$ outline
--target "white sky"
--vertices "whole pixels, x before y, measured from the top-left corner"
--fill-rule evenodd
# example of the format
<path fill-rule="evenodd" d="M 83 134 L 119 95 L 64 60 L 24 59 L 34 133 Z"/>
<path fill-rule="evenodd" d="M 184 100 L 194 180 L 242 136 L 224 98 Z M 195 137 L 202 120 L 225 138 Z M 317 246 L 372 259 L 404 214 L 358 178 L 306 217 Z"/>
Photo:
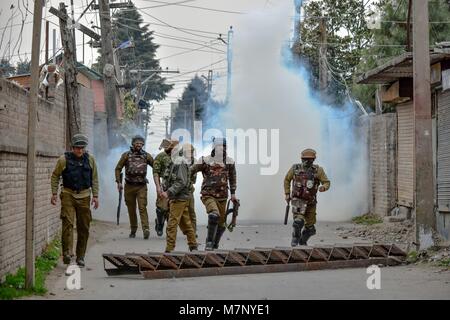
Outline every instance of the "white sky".
<path fill-rule="evenodd" d="M 168 56 L 180 53 L 207 45 L 213 44 L 216 49 L 226 51 L 226 46 L 215 39 L 220 32 L 226 40 L 228 28 L 232 25 L 235 33 L 239 32 L 239 25 L 245 20 L 245 12 L 260 10 L 266 10 L 277 3 L 287 1 L 293 3 L 293 0 L 197 0 L 185 1 L 177 5 L 166 5 L 160 2 L 178 3 L 182 0 L 134 0 L 136 7 L 141 8 L 140 12 L 144 21 L 150 23 L 150 29 L 155 31 L 155 42 L 161 45 L 157 52 L 157 57 L 162 58 L 160 64 L 163 69 L 178 70 L 182 73 L 191 71 L 206 67 L 204 71 L 199 71 L 198 75 L 207 75 L 207 66 L 218 61 L 226 58 L 226 54 L 196 51 L 185 53 L 172 57 Z M 28 12 L 22 32 L 20 32 L 22 19 L 22 15 L 18 9 L 20 7 L 25 15 L 26 11 L 23 7 L 28 4 L 28 10 L 33 12 L 33 0 L 1 0 L 0 5 L 0 57 L 10 57 L 14 61 L 23 60 L 31 57 L 32 14 Z M 149 132 L 154 132 L 146 148 L 153 154 L 165 132 L 164 122 L 162 118 L 170 113 L 170 102 L 174 102 L 179 98 L 186 83 L 195 73 L 184 75 L 167 75 L 176 77 L 170 81 L 175 83 L 175 89 L 169 93 L 169 98 L 156 105 Z M 43 15 L 45 19 L 50 20 L 50 57 L 53 51 L 52 36 L 52 30 L 56 28 L 59 45 L 59 32 L 58 19 L 48 12 L 51 6 L 58 8 L 60 2 L 64 2 L 69 5 L 68 10 L 70 14 L 70 1 L 47 0 Z M 88 10 L 87 14 L 79 22 L 91 28 L 91 22 L 99 26 L 99 20 L 97 14 L 93 11 Z M 86 45 L 84 63 L 89 66 L 96 60 L 96 51 Z M 77 19 L 90 0 L 73 0 L 75 9 L 75 18 Z M 226 71 L 226 60 L 211 67 L 214 71 L 215 78 L 225 75 Z M 212 32 L 217 34 L 194 32 L 190 34 L 170 27 L 151 24 L 153 23 L 162 24 L 166 23 L 172 26 Z M 82 34 L 77 31 L 77 60 L 82 61 Z M 221 97 L 225 91 L 225 81 L 216 81 L 213 90 Z M 244 14 L 218 12 L 189 7 L 183 5 L 239 12 Z M 45 49 L 45 24 L 43 21 L 42 28 L 41 49 Z M 182 38 L 177 40 L 167 38 L 168 36 Z M 41 61 L 44 61 L 44 51 L 41 51 Z M 12 21 L 7 21 L 15 11 Z M 85 36 L 85 43 L 91 39 Z M 203 51 L 213 51 L 206 47 Z M 196 35 L 201 35 L 212 38 L 201 37 Z M 185 41 L 193 41 L 198 44 L 191 43 Z M 173 48 L 174 46 L 186 49 Z M 15 5 L 11 11 L 11 5 Z M 20 34 L 23 40 L 20 42 Z"/>

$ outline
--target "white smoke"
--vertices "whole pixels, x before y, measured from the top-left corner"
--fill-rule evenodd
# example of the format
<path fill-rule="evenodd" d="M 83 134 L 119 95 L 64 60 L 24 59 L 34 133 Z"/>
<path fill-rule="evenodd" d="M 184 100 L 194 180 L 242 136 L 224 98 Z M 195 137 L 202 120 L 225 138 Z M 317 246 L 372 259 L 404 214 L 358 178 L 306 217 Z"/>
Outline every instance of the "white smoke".
<path fill-rule="evenodd" d="M 368 174 L 366 154 L 367 148 L 364 140 L 355 135 L 351 120 L 355 118 L 349 115 L 349 111 L 334 111 L 337 109 L 323 105 L 314 97 L 308 84 L 309 76 L 306 70 L 289 64 L 289 55 L 285 49 L 290 34 L 292 6 L 287 0 L 284 5 L 273 7 L 268 11 L 251 13 L 244 16 L 243 22 L 234 33 L 232 93 L 229 112 L 220 115 L 220 120 L 214 119 L 214 123 L 224 123 L 226 128 L 280 129 L 280 146 L 279 150 L 280 166 L 277 174 L 270 176 L 260 175 L 260 165 L 238 165 L 238 183 L 237 196 L 242 200 L 240 219 L 278 222 L 282 222 L 285 206 L 283 184 L 284 177 L 292 164 L 300 162 L 300 152 L 305 148 L 314 148 L 318 153 L 317 163 L 323 167 L 331 181 L 331 189 L 327 192 L 318 194 L 318 220 L 342 221 L 368 211 Z M 239 152 L 249 152 L 240 148 Z"/>

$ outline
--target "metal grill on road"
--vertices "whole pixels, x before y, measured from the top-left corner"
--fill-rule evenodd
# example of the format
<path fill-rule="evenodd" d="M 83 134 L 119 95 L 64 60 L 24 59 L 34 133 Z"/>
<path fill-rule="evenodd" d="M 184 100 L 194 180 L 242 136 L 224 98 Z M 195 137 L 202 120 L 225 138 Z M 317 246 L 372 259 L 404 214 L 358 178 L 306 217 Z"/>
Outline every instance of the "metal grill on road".
<path fill-rule="evenodd" d="M 144 254 L 135 253 L 119 254 L 103 254 L 105 271 L 111 276 L 116 275 L 139 274 L 148 279 L 157 279 L 179 277 L 189 277 L 223 275 L 259 273 L 286 272 L 327 269 L 366 267 L 375 264 L 382 264 L 391 266 L 401 264 L 405 259 L 406 253 L 394 244 L 389 245 L 379 244 L 354 244 L 350 245 L 283 247 L 226 250 L 161 253 L 152 252 Z M 107 267 L 108 263 L 113 267 Z"/>

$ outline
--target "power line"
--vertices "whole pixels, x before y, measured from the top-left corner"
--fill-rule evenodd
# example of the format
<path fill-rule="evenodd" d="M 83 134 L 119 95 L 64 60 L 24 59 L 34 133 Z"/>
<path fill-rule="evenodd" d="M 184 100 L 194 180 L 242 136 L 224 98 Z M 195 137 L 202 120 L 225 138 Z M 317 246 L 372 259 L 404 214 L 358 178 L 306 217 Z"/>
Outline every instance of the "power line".
<path fill-rule="evenodd" d="M 201 37 L 211 39 L 216 39 L 214 38 L 209 36 L 199 35 L 195 33 L 181 29 L 177 27 L 173 26 L 158 18 L 142 10 L 143 9 L 136 8 L 137 10 L 150 17 L 166 25 L 167 26 L 177 30 L 180 32 L 181 32 L 199 37 Z"/>
<path fill-rule="evenodd" d="M 209 11 L 216 12 L 226 13 L 235 14 L 247 14 L 243 12 L 226 10 L 210 8 L 197 6 L 181 4 L 173 4 L 174 5 L 182 7 L 187 7 L 192 8 Z M 145 0 L 149 2 L 168 4 L 171 4 L 171 3 L 163 1 L 149 0 Z"/>

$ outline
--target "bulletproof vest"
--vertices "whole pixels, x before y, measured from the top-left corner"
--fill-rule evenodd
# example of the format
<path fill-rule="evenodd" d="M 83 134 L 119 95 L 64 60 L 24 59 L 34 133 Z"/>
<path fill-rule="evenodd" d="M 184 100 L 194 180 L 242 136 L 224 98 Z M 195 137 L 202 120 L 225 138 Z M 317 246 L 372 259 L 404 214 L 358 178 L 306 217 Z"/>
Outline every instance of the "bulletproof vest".
<path fill-rule="evenodd" d="M 293 170 L 294 174 L 292 184 L 292 198 L 302 199 L 310 203 L 316 203 L 316 196 L 320 182 L 317 175 L 318 167 L 314 165 L 308 168 L 304 168 L 302 164 L 297 164 L 293 166 Z"/>
<path fill-rule="evenodd" d="M 86 152 L 79 160 L 72 152 L 65 152 L 66 164 L 66 168 L 62 171 L 63 185 L 65 187 L 79 192 L 82 190 L 90 188 L 92 185 L 92 169 L 89 163 L 89 156 Z"/>
<path fill-rule="evenodd" d="M 146 174 L 147 176 L 147 153 L 144 151 L 136 152 L 130 151 L 128 154 L 128 158 L 125 173 L 126 173 L 125 180 L 130 183 L 139 184 L 143 184 L 147 183 Z"/>
<path fill-rule="evenodd" d="M 201 194 L 204 196 L 210 196 L 218 198 L 228 198 L 228 181 L 229 167 L 227 164 L 215 163 L 211 163 L 206 165 L 206 169 L 203 173 L 203 180 Z"/>

